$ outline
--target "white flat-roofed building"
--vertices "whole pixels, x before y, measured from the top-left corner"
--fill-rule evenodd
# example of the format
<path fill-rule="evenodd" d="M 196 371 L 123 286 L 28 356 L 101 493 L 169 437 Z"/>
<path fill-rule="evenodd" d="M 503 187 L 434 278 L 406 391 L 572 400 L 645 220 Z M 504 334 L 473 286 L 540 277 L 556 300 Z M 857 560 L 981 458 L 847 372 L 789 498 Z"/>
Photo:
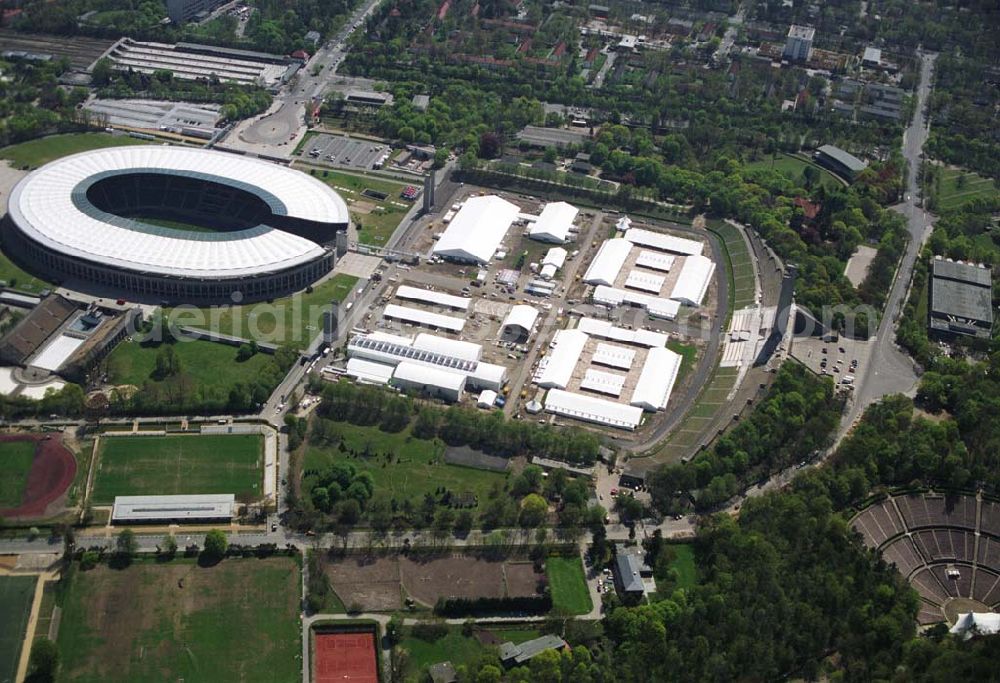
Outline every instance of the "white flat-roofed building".
<path fill-rule="evenodd" d="M 575 219 L 579 212 L 577 208 L 565 202 L 553 202 L 547 204 L 536 219 L 530 225 L 528 229 L 528 236 L 536 240 L 561 244 L 567 241 Z"/>
<path fill-rule="evenodd" d="M 553 347 L 543 360 L 545 368 L 541 370 L 537 384 L 545 388 L 558 388 L 563 389 L 569 384 L 574 369 L 583 351 L 588 339 L 588 334 L 575 329 L 558 330 L 553 337 Z"/>
<path fill-rule="evenodd" d="M 414 337 L 389 333 L 381 330 L 376 330 L 367 334 L 367 336 L 373 340 L 386 342 L 408 346 L 412 345 L 414 341 Z"/>
<path fill-rule="evenodd" d="M 568 253 L 563 247 L 553 247 L 546 253 L 541 262 L 541 268 L 539 274 L 544 280 L 551 280 L 562 267 L 564 266 Z"/>
<path fill-rule="evenodd" d="M 802 61 L 806 61 L 810 59 L 813 51 L 813 42 L 815 34 L 815 29 L 811 27 L 792 24 L 789 29 L 783 53 L 784 57 L 790 60 Z"/>
<path fill-rule="evenodd" d="M 682 266 L 680 274 L 670 294 L 670 298 L 690 306 L 700 306 L 703 300 L 715 269 L 715 263 L 705 256 L 695 255 L 686 257 Z"/>
<path fill-rule="evenodd" d="M 519 207 L 495 195 L 468 198 L 433 247 L 433 254 L 451 260 L 484 264 L 490 261 L 500 245 L 510 227 L 518 217 Z"/>
<path fill-rule="evenodd" d="M 445 339 L 427 334 L 420 345 L 428 348 L 415 348 L 414 340 L 404 337 L 373 333 L 371 334 L 356 334 L 349 339 L 347 353 L 350 358 L 359 358 L 396 367 L 400 362 L 412 362 L 442 369 L 463 376 L 470 388 L 481 390 L 486 389 L 500 391 L 506 381 L 507 373 L 505 366 L 449 355 L 443 351 L 459 352 L 460 347 L 449 344 L 434 344 Z M 466 357 L 473 354 L 466 352 Z"/>
<path fill-rule="evenodd" d="M 609 321 L 583 317 L 578 321 L 577 328 L 589 335 L 605 339 L 648 347 L 664 347 L 668 340 L 668 334 L 647 330 L 631 330 L 616 326 Z"/>
<path fill-rule="evenodd" d="M 610 395 L 617 398 L 621 394 L 626 378 L 625 376 L 591 368 L 588 368 L 585 373 L 580 385 L 581 389 Z"/>
<path fill-rule="evenodd" d="M 394 370 L 392 365 L 371 361 L 360 358 L 349 358 L 346 365 L 346 374 L 360 383 L 383 385 L 387 384 L 391 378 Z"/>
<path fill-rule="evenodd" d="M 480 394 L 477 400 L 477 407 L 487 409 L 492 408 L 495 404 L 496 400 L 498 396 L 497 392 L 490 390 L 483 390 Z"/>
<path fill-rule="evenodd" d="M 204 494 L 196 495 L 115 496 L 112 514 L 112 523 L 154 523 L 177 522 L 229 522 L 234 515 L 236 505 L 234 494 Z"/>
<path fill-rule="evenodd" d="M 629 371 L 631 367 L 636 353 L 635 349 L 599 342 L 591 359 L 592 363 Z"/>
<path fill-rule="evenodd" d="M 459 373 L 454 373 L 447 370 L 424 364 L 405 361 L 396 365 L 390 384 L 404 390 L 441 398 L 448 401 L 455 402 L 461 400 L 466 382 L 466 377 Z"/>
<path fill-rule="evenodd" d="M 60 334 L 49 341 L 45 346 L 27 365 L 52 372 L 57 371 L 73 354 L 77 349 L 85 343 L 85 339 Z"/>
<path fill-rule="evenodd" d="M 443 292 L 418 288 L 406 285 L 400 285 L 396 291 L 396 296 L 401 299 L 421 302 L 431 304 L 462 311 L 467 311 L 471 302 L 471 298 L 453 295 Z"/>
<path fill-rule="evenodd" d="M 464 360 L 478 362 L 482 356 L 482 346 L 473 342 L 452 339 L 424 333 L 416 334 L 411 346 L 415 349 L 434 352 Z"/>
<path fill-rule="evenodd" d="M 529 337 L 539 315 L 539 311 L 531 306 L 523 304 L 518 304 L 511 307 L 501 326 L 503 334 L 513 334 L 520 338 L 525 338 Z"/>
<path fill-rule="evenodd" d="M 589 284 L 612 286 L 630 253 L 633 244 L 628 240 L 620 238 L 612 238 L 603 243 L 586 271 L 583 280 Z"/>
<path fill-rule="evenodd" d="M 669 272 L 673 265 L 675 260 L 675 256 L 646 250 L 642 250 L 637 257 L 635 263 L 636 266 L 642 267 L 663 272 Z"/>
<path fill-rule="evenodd" d="M 654 294 L 659 294 L 665 280 L 663 276 L 637 270 L 633 270 L 628 273 L 625 281 L 624 286 L 629 288 L 642 290 Z"/>
<path fill-rule="evenodd" d="M 683 255 L 699 255 L 703 253 L 704 246 L 702 242 L 637 228 L 631 228 L 624 237 L 633 244 Z"/>
<path fill-rule="evenodd" d="M 643 412 L 641 408 L 627 405 L 599 398 L 552 388 L 547 394 L 545 400 L 545 410 L 558 415 L 622 429 L 633 430 L 640 424 Z"/>
<path fill-rule="evenodd" d="M 615 306 L 626 304 L 644 308 L 650 316 L 671 320 L 675 319 L 680 309 L 680 302 L 670 299 L 665 299 L 636 292 L 602 285 L 598 285 L 595 289 L 592 296 L 594 302 L 608 306 Z"/>
<path fill-rule="evenodd" d="M 647 411 L 653 412 L 664 409 L 669 399 L 676 381 L 682 358 L 679 354 L 665 348 L 653 348 L 648 351 L 640 376 L 633 391 L 630 403 Z"/>
<path fill-rule="evenodd" d="M 392 304 L 387 304 L 384 309 L 383 318 L 390 319 L 459 333 L 465 327 L 465 319 L 445 315 L 419 309 Z"/>

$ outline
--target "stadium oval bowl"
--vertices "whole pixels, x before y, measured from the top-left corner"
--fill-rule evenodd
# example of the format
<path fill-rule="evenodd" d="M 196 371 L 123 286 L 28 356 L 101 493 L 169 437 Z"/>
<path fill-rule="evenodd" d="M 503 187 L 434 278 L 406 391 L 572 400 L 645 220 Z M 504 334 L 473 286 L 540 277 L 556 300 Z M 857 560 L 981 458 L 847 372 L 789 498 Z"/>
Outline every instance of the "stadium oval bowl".
<path fill-rule="evenodd" d="M 163 145 L 136 145 L 82 152 L 48 163 L 22 179 L 11 192 L 3 234 L 8 253 L 32 271 L 73 288 L 130 293 L 134 298 L 173 303 L 224 303 L 267 299 L 303 289 L 330 271 L 335 260 L 332 245 L 338 233 L 347 230 L 349 215 L 346 203 L 332 188 L 307 174 L 263 160 L 209 150 Z"/>

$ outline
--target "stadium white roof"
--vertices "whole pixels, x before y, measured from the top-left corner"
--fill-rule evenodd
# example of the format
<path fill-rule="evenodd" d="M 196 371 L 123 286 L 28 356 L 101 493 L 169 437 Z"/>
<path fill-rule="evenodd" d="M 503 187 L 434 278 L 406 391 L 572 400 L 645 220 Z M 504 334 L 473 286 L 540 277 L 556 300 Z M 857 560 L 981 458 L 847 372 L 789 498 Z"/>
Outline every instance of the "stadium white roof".
<path fill-rule="evenodd" d="M 400 285 L 396 291 L 396 296 L 401 299 L 424 302 L 458 310 L 467 311 L 470 304 L 471 298 L 464 297 L 453 295 L 443 292 L 418 288 L 406 285 Z"/>
<path fill-rule="evenodd" d="M 496 251 L 511 225 L 517 218 L 519 211 L 517 206 L 495 195 L 468 198 L 433 247 L 433 254 L 452 259 L 482 263 L 488 262 Z"/>
<path fill-rule="evenodd" d="M 562 268 L 565 263 L 568 254 L 567 250 L 561 247 L 551 247 L 541 261 L 542 265 L 552 265 L 556 267 L 556 269 Z"/>
<path fill-rule="evenodd" d="M 628 274 L 624 283 L 624 287 L 643 290 L 655 294 L 659 294 L 665 280 L 664 276 L 637 270 L 631 270 Z"/>
<path fill-rule="evenodd" d="M 233 516 L 235 504 L 235 494 L 205 494 L 197 495 L 116 496 L 112 513 L 112 520 L 129 522 L 179 520 L 206 520 L 210 519 L 229 520 Z"/>
<path fill-rule="evenodd" d="M 700 306 L 704 297 L 715 269 L 715 263 L 708 258 L 697 254 L 685 258 L 678 278 L 671 293 L 670 298 L 692 306 Z"/>
<path fill-rule="evenodd" d="M 416 334 L 411 346 L 416 349 L 434 352 L 470 361 L 480 361 L 483 351 L 481 345 L 471 342 L 451 339 L 425 333 Z"/>
<path fill-rule="evenodd" d="M 632 245 L 628 240 L 620 238 L 611 238 L 602 244 L 586 272 L 583 279 L 585 283 L 594 284 L 613 285 L 631 250 Z"/>
<path fill-rule="evenodd" d="M 565 243 L 579 210 L 566 202 L 553 202 L 547 204 L 534 222 L 529 225 L 528 236 L 533 239 L 549 242 Z"/>
<path fill-rule="evenodd" d="M 630 369 L 636 353 L 635 349 L 599 342 L 591 359 L 593 363 L 610 367 L 626 370 Z"/>
<path fill-rule="evenodd" d="M 466 376 L 440 368 L 424 364 L 407 361 L 403 361 L 396 366 L 392 377 L 392 383 L 413 387 L 433 387 L 451 394 L 453 398 L 458 398 L 464 389 L 466 381 Z"/>
<path fill-rule="evenodd" d="M 30 361 L 29 365 L 53 372 L 59 369 L 78 348 L 84 344 L 85 340 L 81 338 L 73 337 L 64 334 L 60 334 L 53 339 Z"/>
<path fill-rule="evenodd" d="M 383 316 L 388 319 L 393 319 L 459 333 L 464 327 L 466 319 L 449 316 L 420 309 L 392 304 L 387 304 L 384 309 Z"/>
<path fill-rule="evenodd" d="M 675 256 L 652 251 L 642 250 L 636 259 L 635 266 L 643 267 L 664 272 L 669 272 L 672 267 L 675 260 Z"/>
<path fill-rule="evenodd" d="M 649 349 L 640 376 L 633 391 L 630 404 L 652 412 L 664 409 L 668 401 L 675 383 L 682 359 L 680 355 L 668 349 L 660 347 Z"/>
<path fill-rule="evenodd" d="M 547 394 L 545 400 L 545 409 L 555 414 L 623 429 L 632 430 L 641 422 L 643 410 L 639 408 L 591 396 L 566 391 L 559 389 L 551 389 Z"/>
<path fill-rule="evenodd" d="M 595 303 L 611 306 L 616 306 L 625 303 L 645 308 L 648 314 L 655 317 L 659 317 L 671 320 L 675 318 L 680 308 L 680 302 L 670 299 L 665 299 L 636 292 L 602 285 L 597 285 L 592 296 Z"/>
<path fill-rule="evenodd" d="M 588 335 L 580 330 L 572 329 L 564 329 L 556 332 L 553 339 L 553 347 L 544 359 L 546 365 L 540 374 L 537 384 L 546 388 L 565 388 L 569 382 L 576 364 L 582 353 L 588 339 Z"/>
<path fill-rule="evenodd" d="M 225 234 L 224 238 L 200 239 L 194 234 L 162 228 L 136 229 L 137 221 L 81 208 L 73 198 L 83 184 L 100 174 L 148 171 L 204 176 L 219 183 L 239 185 L 255 193 L 266 192 L 273 212 L 297 219 L 327 223 L 348 223 L 348 208 L 340 196 L 324 183 L 301 172 L 258 159 L 202 149 L 160 145 L 139 145 L 115 147 L 76 154 L 49 163 L 20 180 L 9 197 L 8 208 L 12 219 L 28 237 L 54 251 L 106 265 L 169 276 L 202 277 L 234 277 L 286 269 L 323 256 L 323 248 L 310 240 L 265 225 Z"/>
<path fill-rule="evenodd" d="M 615 326 L 609 321 L 583 317 L 578 322 L 577 329 L 581 330 L 590 335 L 606 339 L 649 347 L 664 347 L 669 339 L 667 334 L 646 330 L 630 330 Z"/>
<path fill-rule="evenodd" d="M 355 357 L 348 359 L 346 366 L 346 374 L 358 381 L 363 383 L 380 384 L 387 384 L 392 376 L 394 369 L 392 365 L 384 364 Z"/>
<path fill-rule="evenodd" d="M 627 231 L 625 239 L 635 244 L 669 252 L 685 255 L 702 254 L 704 246 L 702 242 L 637 228 L 633 228 Z"/>
<path fill-rule="evenodd" d="M 539 311 L 531 306 L 523 304 L 518 304 L 511 307 L 502 324 L 502 328 L 513 326 L 521 328 L 525 334 L 529 335 L 539 315 Z"/>
<path fill-rule="evenodd" d="M 610 395 L 617 397 L 621 394 L 625 382 L 626 376 L 590 368 L 588 368 L 579 386 L 583 389 Z"/>

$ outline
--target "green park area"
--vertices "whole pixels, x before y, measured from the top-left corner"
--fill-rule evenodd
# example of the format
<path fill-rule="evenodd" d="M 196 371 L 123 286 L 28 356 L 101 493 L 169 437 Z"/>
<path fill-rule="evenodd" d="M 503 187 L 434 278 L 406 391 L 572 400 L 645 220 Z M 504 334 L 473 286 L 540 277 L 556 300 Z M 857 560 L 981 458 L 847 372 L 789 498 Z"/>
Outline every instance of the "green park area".
<path fill-rule="evenodd" d="M 62 614 L 57 643 L 60 657 L 60 679 L 85 683 L 123 683 L 137 681 L 212 681 L 216 683 L 274 683 L 300 680 L 301 639 L 299 622 L 300 576 L 298 565 L 288 557 L 263 559 L 228 559 L 207 568 L 193 561 L 176 559 L 170 562 L 136 561 L 122 570 L 102 565 L 84 572 L 75 567 L 63 581 L 61 600 Z"/>
<path fill-rule="evenodd" d="M 36 444 L 34 441 L 9 441 L 0 443 L 0 509 L 17 507 L 21 502 L 28 475 L 33 461 Z"/>
<path fill-rule="evenodd" d="M 545 569 L 553 602 L 553 611 L 558 614 L 577 615 L 589 613 L 593 606 L 580 557 L 576 555 L 570 556 L 551 556 L 546 559 Z"/>
<path fill-rule="evenodd" d="M 118 495 L 158 495 L 230 493 L 255 498 L 260 497 L 262 482 L 262 437 L 258 435 L 229 435 L 105 436 L 100 443 L 92 500 L 96 504 L 111 504 Z"/>
<path fill-rule="evenodd" d="M 683 379 L 692 368 L 698 356 L 698 347 L 692 344 L 689 344 L 675 340 L 669 340 L 667 343 L 667 348 L 681 355 L 681 363 L 676 382 L 680 383 Z"/>
<path fill-rule="evenodd" d="M 377 176 L 336 171 L 300 163 L 295 166 L 300 170 L 308 173 L 325 182 L 336 190 L 348 204 L 353 222 L 358 229 L 358 238 L 361 243 L 378 246 L 385 245 L 412 204 L 401 198 L 400 194 L 408 184 Z M 386 195 L 385 200 L 363 194 L 367 190 Z"/>
<path fill-rule="evenodd" d="M 697 582 L 697 571 L 696 567 L 694 549 L 692 545 L 688 543 L 680 543 L 667 546 L 672 554 L 672 559 L 669 564 L 670 569 L 675 570 L 677 575 L 677 588 L 686 589 L 693 588 Z"/>
<path fill-rule="evenodd" d="M 991 178 L 982 177 L 975 173 L 964 169 L 948 167 L 936 167 L 932 189 L 934 200 L 934 206 L 937 211 L 945 211 L 954 209 L 971 200 L 975 199 L 997 197 L 1000 193 L 996 181 Z"/>
<path fill-rule="evenodd" d="M 17 265 L 5 254 L 0 251 L 0 278 L 5 284 L 11 288 L 31 293 L 37 293 L 45 289 L 50 289 L 52 285 L 26 272 Z"/>
<path fill-rule="evenodd" d="M 267 390 L 276 386 L 284 373 L 280 372 L 272 356 L 260 352 L 243 361 L 237 361 L 238 350 L 232 346 L 200 340 L 189 340 L 168 344 L 146 344 L 135 341 L 126 341 L 118 345 L 105 361 L 110 383 L 120 385 L 146 386 L 154 390 L 162 390 L 165 399 L 172 398 L 175 405 L 196 406 L 229 405 L 231 392 L 239 386 L 260 386 Z M 157 372 L 158 359 L 169 345 L 176 360 L 175 372 L 165 377 Z"/>
<path fill-rule="evenodd" d="M 289 346 L 296 349 L 304 349 L 322 330 L 322 317 L 332 301 L 343 302 L 358 281 L 357 277 L 339 273 L 317 285 L 291 296 L 254 304 L 198 308 L 190 307 L 172 309 L 168 314 L 172 322 L 178 325 L 206 329 L 226 335 Z"/>
<path fill-rule="evenodd" d="M 799 183 L 804 183 L 804 171 L 808 166 L 819 172 L 819 182 L 828 189 L 832 190 L 844 185 L 833 173 L 800 156 L 780 153 L 775 156 L 768 157 L 745 164 L 750 169 L 769 169 L 774 170 Z"/>
<path fill-rule="evenodd" d="M 342 461 L 351 463 L 361 472 L 369 472 L 374 482 L 376 496 L 387 496 L 398 501 L 407 500 L 418 502 L 428 493 L 432 494 L 442 486 L 458 494 L 473 493 L 482 503 L 494 484 L 503 484 L 507 474 L 446 463 L 443 458 L 444 446 L 440 441 L 420 439 L 412 436 L 409 428 L 397 433 L 384 432 L 376 427 L 359 426 L 346 423 L 335 423 L 343 445 L 320 448 L 311 445 L 307 448 L 303 463 L 304 471 L 322 471 L 335 462 Z M 353 457 L 351 450 L 359 455 Z"/>
<path fill-rule="evenodd" d="M 89 132 L 83 133 L 53 135 L 13 145 L 0 149 L 0 158 L 9 159 L 13 168 L 34 169 L 56 159 L 81 152 L 110 147 L 129 145 L 152 144 L 151 142 L 122 135 L 115 135 L 104 133 Z"/>
<path fill-rule="evenodd" d="M 498 644 L 509 641 L 518 644 L 538 637 L 542 634 L 537 630 L 521 627 L 478 629 L 467 635 L 463 634 L 463 628 L 457 625 L 443 626 L 432 629 L 423 630 L 406 627 L 398 647 L 408 652 L 407 665 L 408 680 L 422 680 L 418 677 L 431 665 L 443 661 L 450 661 L 455 666 L 468 665 L 487 652 L 489 646 L 485 642 L 494 642 Z"/>
<path fill-rule="evenodd" d="M 20 654 L 28 623 L 37 580 L 37 576 L 22 576 L 0 575 L 0 681 L 15 681 Z"/>

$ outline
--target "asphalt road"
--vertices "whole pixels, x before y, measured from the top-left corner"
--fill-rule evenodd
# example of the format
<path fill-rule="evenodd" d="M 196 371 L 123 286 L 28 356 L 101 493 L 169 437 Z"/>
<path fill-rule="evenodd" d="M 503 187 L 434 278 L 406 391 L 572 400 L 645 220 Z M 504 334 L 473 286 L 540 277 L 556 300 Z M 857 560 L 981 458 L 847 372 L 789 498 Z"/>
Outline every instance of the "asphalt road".
<path fill-rule="evenodd" d="M 865 408 L 885 395 L 912 392 L 917 382 L 916 372 L 911 358 L 895 344 L 895 332 L 903 307 L 916 260 L 932 228 L 932 219 L 923 208 L 917 177 L 920 169 L 922 149 L 929 133 L 928 101 L 932 85 L 932 71 L 937 54 L 922 53 L 920 83 L 917 90 L 917 103 L 912 121 L 904 134 L 902 151 L 908 167 L 905 201 L 891 208 L 906 217 L 909 236 L 909 241 L 888 297 L 884 313 L 880 321 L 869 362 L 863 375 L 858 378 L 853 401 L 843 420 L 838 440 L 846 433 Z"/>

